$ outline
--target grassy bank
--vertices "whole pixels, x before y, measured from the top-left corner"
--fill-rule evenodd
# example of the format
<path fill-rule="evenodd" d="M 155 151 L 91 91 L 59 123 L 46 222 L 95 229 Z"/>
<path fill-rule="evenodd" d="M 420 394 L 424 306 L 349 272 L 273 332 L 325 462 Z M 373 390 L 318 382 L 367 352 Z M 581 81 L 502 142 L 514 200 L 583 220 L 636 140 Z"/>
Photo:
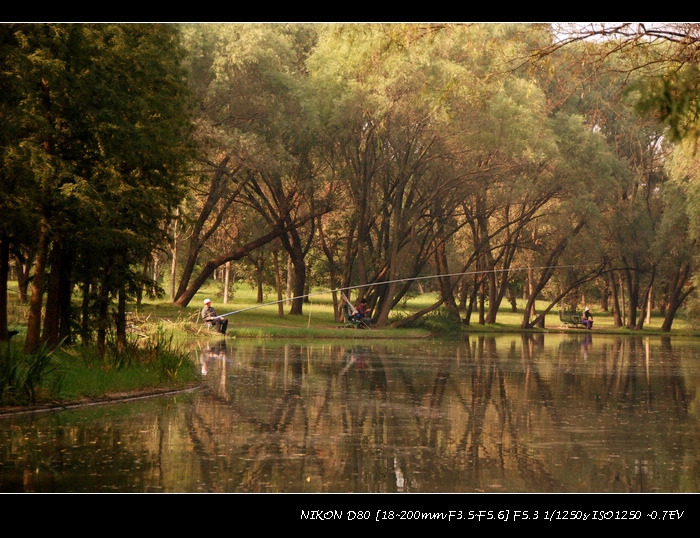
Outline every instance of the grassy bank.
<path fill-rule="evenodd" d="M 148 335 L 130 339 L 126 350 L 118 351 L 112 345 L 103 356 L 99 356 L 94 346 L 78 344 L 60 346 L 54 349 L 45 348 L 33 353 L 24 353 L 20 340 L 7 342 L 0 346 L 0 413 L 23 407 L 41 407 L 104 399 L 122 398 L 126 395 L 131 395 L 188 388 L 198 383 L 199 379 L 189 352 L 174 343 L 173 335 L 166 334 L 159 325 Z"/>
<path fill-rule="evenodd" d="M 513 312 L 509 303 L 504 303 L 498 315 L 498 324 L 479 325 L 477 313 L 472 314 L 472 323 L 468 326 L 450 320 L 440 311 L 429 314 L 410 327 L 397 329 L 390 328 L 359 331 L 345 328 L 334 318 L 332 296 L 329 292 L 314 292 L 304 306 L 304 314 L 300 316 L 288 316 L 289 306 L 283 303 L 282 316 L 272 293 L 264 296 L 262 305 L 257 303 L 255 290 L 244 284 L 237 285 L 232 298 L 225 304 L 222 299 L 219 284 L 211 283 L 199 291 L 187 307 L 179 308 L 166 299 L 144 302 L 141 306 L 131 305 L 129 317 L 129 332 L 136 338 L 152 333 L 159 327 L 173 336 L 176 342 L 206 333 L 207 329 L 198 317 L 204 298 L 210 298 L 219 314 L 226 314 L 229 321 L 228 335 L 232 337 L 251 338 L 302 337 L 347 337 L 349 333 L 361 338 L 411 338 L 467 331 L 473 332 L 520 331 L 523 304 L 519 301 L 517 311 Z M 11 289 L 9 296 L 8 316 L 11 329 L 20 331 L 14 339 L 23 339 L 29 306 L 19 303 Z M 406 317 L 433 303 L 437 297 L 432 292 L 413 297 L 397 306 L 392 313 L 390 322 Z M 626 332 L 640 333 L 615 327 L 610 313 L 598 311 L 595 305 L 591 305 L 594 318 L 594 330 L 599 331 L 612 331 L 618 334 Z M 674 322 L 672 334 L 700 334 L 680 314 Z M 644 326 L 643 333 L 660 333 L 663 318 L 655 312 Z M 557 311 L 553 310 L 546 317 L 545 330 L 562 330 Z M 540 311 L 546 307 L 545 301 L 536 305 Z"/>
<path fill-rule="evenodd" d="M 519 302 L 517 311 L 513 312 L 509 303 L 504 303 L 498 315 L 498 324 L 478 325 L 478 315 L 474 313 L 468 326 L 450 320 L 439 310 L 425 316 L 410 327 L 377 329 L 370 331 L 357 331 L 345 328 L 334 317 L 331 293 L 314 293 L 304 305 L 304 314 L 300 316 L 291 316 L 287 314 L 289 307 L 284 303 L 282 316 L 272 294 L 264 297 L 262 305 L 257 304 L 254 289 L 244 285 L 238 286 L 232 299 L 224 303 L 215 284 L 202 289 L 186 308 L 177 308 L 166 300 L 147 303 L 133 311 L 132 320 L 136 325 L 157 322 L 162 322 L 171 327 L 174 333 L 186 335 L 201 334 L 207 330 L 198 318 L 204 298 L 210 298 L 218 314 L 226 314 L 229 321 L 228 335 L 233 337 L 273 338 L 278 337 L 347 337 L 349 332 L 360 338 L 417 338 L 463 332 L 481 332 L 520 331 L 524 303 Z M 427 293 L 412 298 L 394 309 L 389 322 L 406 317 L 432 304 L 437 299 L 435 294 Z M 596 311 L 596 306 L 592 305 L 595 330 L 621 334 L 626 332 L 639 334 L 639 332 L 616 327 L 609 312 Z M 680 314 L 674 322 L 672 334 L 700 334 Z M 556 309 L 547 314 L 544 330 L 580 330 L 562 327 Z M 663 317 L 654 312 L 642 331 L 643 334 L 660 333 Z M 536 306 L 541 312 L 548 304 L 541 300 Z"/>
<path fill-rule="evenodd" d="M 211 331 L 198 317 L 204 297 L 211 298 L 219 314 L 225 314 L 229 320 L 227 338 L 270 339 L 276 338 L 401 339 L 420 339 L 434 337 L 457 337 L 465 332 L 506 332 L 521 331 L 522 311 L 513 312 L 509 304 L 502 307 L 497 324 L 481 325 L 475 322 L 478 318 L 475 314 L 469 327 L 454 321 L 439 311 L 429 314 L 410 327 L 363 330 L 343 327 L 334 317 L 331 293 L 312 295 L 301 316 L 289 316 L 286 304 L 282 316 L 273 299 L 266 298 L 263 305 L 257 304 L 253 289 L 240 285 L 233 299 L 225 304 L 217 294 L 215 287 L 203 289 L 186 308 L 177 308 L 168 300 L 155 301 L 132 307 L 129 316 L 129 348 L 118 353 L 112 345 L 104 357 L 98 357 L 94 347 L 79 344 L 62 346 L 54 350 L 43 350 L 36 354 L 26 355 L 21 350 L 25 332 L 26 306 L 10 300 L 10 326 L 19 332 L 9 343 L 0 344 L 0 406 L 24 406 L 53 402 L 60 403 L 102 398 L 147 391 L 179 389 L 196 385 L 199 380 L 198 368 L 187 344 L 194 339 L 211 335 Z M 434 295 L 426 294 L 411 299 L 394 310 L 392 321 L 403 318 L 435 301 Z M 594 311 L 594 329 L 595 333 L 636 334 L 641 332 L 614 327 L 612 317 L 607 313 Z M 556 311 L 547 316 L 544 328 L 533 331 L 581 331 L 562 327 Z M 680 316 L 674 323 L 672 334 L 698 336 L 691 326 Z M 641 333 L 646 335 L 659 334 L 663 318 L 655 314 Z"/>

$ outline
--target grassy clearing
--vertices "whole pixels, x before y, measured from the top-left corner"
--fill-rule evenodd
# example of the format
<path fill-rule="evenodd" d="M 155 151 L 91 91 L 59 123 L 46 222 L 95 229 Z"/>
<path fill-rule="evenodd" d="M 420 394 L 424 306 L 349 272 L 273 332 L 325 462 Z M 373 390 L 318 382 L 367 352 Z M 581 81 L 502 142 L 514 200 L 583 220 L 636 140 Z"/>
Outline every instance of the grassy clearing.
<path fill-rule="evenodd" d="M 210 297 L 219 315 L 234 312 L 228 316 L 229 322 L 228 334 L 233 337 L 273 338 L 278 337 L 347 337 L 349 332 L 363 338 L 415 338 L 458 333 L 463 331 L 480 332 L 520 331 L 524 303 L 518 303 L 518 312 L 512 312 L 510 304 L 504 304 L 499 312 L 498 323 L 490 325 L 478 325 L 478 315 L 472 314 L 472 324 L 467 326 L 451 321 L 439 310 L 426 316 L 411 327 L 398 329 L 375 329 L 369 331 L 341 328 L 342 324 L 334 319 L 331 293 L 319 293 L 312 295 L 309 302 L 304 305 L 304 316 L 291 316 L 287 314 L 289 308 L 285 305 L 283 314 L 280 318 L 278 304 L 264 304 L 276 301 L 272 296 L 265 297 L 263 305 L 256 304 L 255 291 L 246 286 L 239 286 L 236 290 L 234 299 L 226 304 L 217 296 L 215 287 L 211 286 L 200 291 L 187 308 L 180 309 L 167 302 L 156 302 L 143 305 L 137 315 L 142 319 L 159 319 L 171 324 L 179 331 L 189 334 L 207 331 L 197 318 L 204 299 Z M 427 293 L 412 298 L 394 310 L 391 320 L 407 316 L 433 303 L 436 298 L 435 294 Z M 594 330 L 639 334 L 639 332 L 614 327 L 612 316 L 607 312 L 598 312 L 593 305 Z M 546 317 L 545 330 L 582 330 L 562 328 L 557 311 L 553 309 Z M 694 327 L 679 315 L 674 322 L 673 333 L 695 334 Z M 659 332 L 664 319 L 656 313 L 645 326 L 643 334 Z M 536 306 L 543 310 L 548 304 L 542 301 Z"/>
<path fill-rule="evenodd" d="M 212 282 L 200 290 L 186 308 L 178 308 L 166 299 L 148 301 L 137 307 L 132 305 L 130 317 L 132 333 L 138 336 L 153 332 L 158 327 L 173 336 L 175 342 L 180 342 L 193 336 L 206 334 L 209 329 L 198 319 L 204 298 L 210 298 L 218 314 L 228 314 L 229 324 L 228 335 L 232 337 L 253 338 L 308 337 L 334 337 L 347 338 L 349 332 L 353 337 L 372 338 L 400 338 L 425 337 L 465 331 L 475 332 L 520 331 L 524 302 L 518 302 L 518 312 L 512 312 L 510 304 L 504 303 L 498 317 L 498 323 L 490 325 L 478 325 L 478 315 L 473 313 L 471 325 L 467 326 L 451 321 L 439 310 L 426 316 L 411 327 L 398 329 L 375 329 L 368 331 L 342 328 L 342 323 L 334 319 L 331 293 L 322 291 L 313 292 L 304 308 L 304 314 L 300 316 L 288 316 L 289 306 L 283 303 L 283 315 L 280 317 L 275 295 L 271 290 L 263 297 L 263 305 L 257 304 L 255 290 L 243 283 L 237 286 L 232 300 L 225 304 L 222 300 L 218 283 Z M 432 292 L 409 298 L 394 310 L 390 321 L 409 315 L 433 303 L 437 297 Z M 21 339 L 25 331 L 24 325 L 27 315 L 27 307 L 17 302 L 11 290 L 8 316 L 11 329 L 19 330 Z M 593 304 L 594 327 L 595 331 L 612 331 L 622 334 L 628 330 L 614 327 L 613 320 L 609 313 L 597 311 Z M 674 320 L 673 333 L 698 334 L 689 322 L 681 315 Z M 645 324 L 644 333 L 659 332 L 664 319 L 655 312 L 649 323 Z M 552 309 L 547 317 L 545 325 L 547 330 L 562 330 L 557 311 Z M 546 303 L 542 301 L 536 305 L 540 310 L 546 307 Z"/>

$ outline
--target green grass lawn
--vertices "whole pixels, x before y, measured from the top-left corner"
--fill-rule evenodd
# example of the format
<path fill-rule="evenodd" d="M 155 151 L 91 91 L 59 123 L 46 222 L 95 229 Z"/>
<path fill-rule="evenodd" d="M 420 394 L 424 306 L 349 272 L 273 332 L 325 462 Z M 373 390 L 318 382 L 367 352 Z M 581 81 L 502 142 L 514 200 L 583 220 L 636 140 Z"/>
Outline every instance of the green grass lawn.
<path fill-rule="evenodd" d="M 263 304 L 258 304 L 255 290 L 248 285 L 241 284 L 236 287 L 233 298 L 225 304 L 220 295 L 220 284 L 212 281 L 199 291 L 187 307 L 181 308 L 175 306 L 166 298 L 145 301 L 139 308 L 132 304 L 130 316 L 136 328 L 148 331 L 158 324 L 175 335 L 176 340 L 196 334 L 205 334 L 209 330 L 198 317 L 205 298 L 210 298 L 218 314 L 226 314 L 229 321 L 228 335 L 234 337 L 258 337 L 262 338 L 295 336 L 302 337 L 345 337 L 380 338 L 425 337 L 437 333 L 454 333 L 462 330 L 477 331 L 505 331 L 520 330 L 524 302 L 518 302 L 518 312 L 512 312 L 510 304 L 504 301 L 495 325 L 478 325 L 478 314 L 473 312 L 470 325 L 449 323 L 439 310 L 427 315 L 411 327 L 375 329 L 368 331 L 342 328 L 343 324 L 334 318 L 331 292 L 313 292 L 303 307 L 303 315 L 289 315 L 289 305 L 283 303 L 283 315 L 280 317 L 276 296 L 271 290 L 263 299 Z M 412 297 L 393 311 L 389 321 L 406 316 L 433 303 L 436 298 L 434 292 Z M 25 329 L 27 306 L 17 303 L 16 294 L 9 293 L 8 315 L 10 327 L 20 331 L 20 338 Z M 615 328 L 610 313 L 598 311 L 593 304 L 594 330 L 624 332 L 628 329 Z M 674 322 L 672 333 L 694 334 L 694 329 L 680 314 Z M 557 310 L 551 310 L 546 317 L 545 330 L 563 330 Z M 663 318 L 655 313 L 644 327 L 643 333 L 659 332 Z M 541 300 L 536 307 L 541 310 L 548 305 Z"/>
<path fill-rule="evenodd" d="M 474 331 L 503 331 L 520 330 L 524 301 L 518 303 L 518 311 L 513 313 L 510 304 L 504 302 L 499 313 L 496 324 L 484 326 L 478 324 L 478 315 L 473 312 L 470 326 L 445 324 L 444 316 L 439 311 L 429 314 L 411 327 L 396 329 L 388 328 L 369 331 L 341 328 L 343 324 L 334 319 L 331 292 L 312 292 L 308 302 L 304 304 L 303 315 L 292 316 L 288 314 L 289 306 L 283 302 L 283 314 L 280 318 L 276 295 L 271 293 L 264 297 L 262 305 L 257 303 L 255 290 L 244 284 L 236 288 L 234 298 L 226 304 L 217 295 L 215 284 L 211 284 L 198 292 L 186 308 L 177 308 L 165 299 L 144 304 L 138 313 L 139 318 L 161 319 L 166 323 L 187 324 L 190 330 L 207 330 L 197 319 L 204 299 L 208 297 L 219 314 L 227 314 L 229 320 L 228 335 L 242 337 L 278 337 L 295 335 L 300 337 L 329 336 L 347 336 L 348 332 L 362 333 L 362 338 L 377 337 L 426 337 L 433 333 L 458 329 Z M 390 321 L 413 313 L 433 303 L 436 299 L 435 293 L 427 293 L 412 298 L 393 310 Z M 626 332 L 628 330 L 614 327 L 613 318 L 609 312 L 597 311 L 594 304 L 591 310 L 594 317 L 594 331 Z M 558 310 L 552 309 L 547 316 L 545 326 L 546 330 L 566 330 L 559 319 Z M 643 333 L 659 332 L 664 319 L 656 313 L 644 327 Z M 681 316 L 677 316 L 673 326 L 673 332 L 690 333 L 694 328 Z M 540 300 L 536 307 L 542 311 L 548 304 Z"/>

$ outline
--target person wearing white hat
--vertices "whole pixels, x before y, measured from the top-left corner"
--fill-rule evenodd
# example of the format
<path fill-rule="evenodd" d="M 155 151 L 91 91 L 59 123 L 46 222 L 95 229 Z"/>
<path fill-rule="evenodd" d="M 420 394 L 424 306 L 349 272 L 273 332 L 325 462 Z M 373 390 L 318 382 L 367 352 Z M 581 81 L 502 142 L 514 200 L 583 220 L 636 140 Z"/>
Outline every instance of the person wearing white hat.
<path fill-rule="evenodd" d="M 591 315 L 588 307 L 585 307 L 583 316 L 581 322 L 582 324 L 586 326 L 587 329 L 592 329 L 593 323 L 592 315 Z"/>
<path fill-rule="evenodd" d="M 204 301 L 204 306 L 201 313 L 202 319 L 206 322 L 215 327 L 218 332 L 225 335 L 227 329 L 228 321 L 227 319 L 223 317 L 218 315 L 215 310 L 211 305 L 211 300 L 207 298 Z"/>

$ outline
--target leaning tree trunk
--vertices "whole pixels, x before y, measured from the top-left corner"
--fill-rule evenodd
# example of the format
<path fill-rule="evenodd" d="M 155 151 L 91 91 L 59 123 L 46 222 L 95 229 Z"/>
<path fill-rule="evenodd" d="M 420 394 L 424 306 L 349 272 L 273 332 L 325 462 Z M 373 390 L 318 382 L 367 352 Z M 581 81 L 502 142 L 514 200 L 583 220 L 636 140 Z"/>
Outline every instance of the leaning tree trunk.
<path fill-rule="evenodd" d="M 585 221 L 581 221 L 572 231 L 569 235 L 561 240 L 551 252 L 539 279 L 532 289 L 525 308 L 521 325 L 522 328 L 531 328 L 537 326 L 544 327 L 544 322 L 545 316 L 548 310 L 537 316 L 534 321 L 530 322 L 530 313 L 533 311 L 536 298 L 545 287 L 553 275 L 558 261 L 560 257 L 565 250 L 571 239 L 579 233 L 584 227 Z M 557 303 L 566 295 L 567 291 L 560 296 L 553 304 Z"/>
<path fill-rule="evenodd" d="M 229 261 L 233 261 L 241 259 L 256 249 L 270 242 L 281 235 L 283 230 L 279 222 L 270 232 L 240 247 L 235 248 L 223 255 L 215 258 L 207 262 L 202 268 L 200 272 L 190 285 L 178 298 L 174 303 L 177 307 L 183 307 L 187 306 L 196 293 L 217 268 Z"/>
<path fill-rule="evenodd" d="M 678 309 L 689 295 L 694 291 L 695 287 L 690 286 L 684 290 L 686 284 L 690 275 L 690 264 L 688 262 L 678 269 L 672 286 L 670 290 L 666 313 L 664 319 L 661 329 L 665 332 L 670 332 L 672 324 Z"/>

